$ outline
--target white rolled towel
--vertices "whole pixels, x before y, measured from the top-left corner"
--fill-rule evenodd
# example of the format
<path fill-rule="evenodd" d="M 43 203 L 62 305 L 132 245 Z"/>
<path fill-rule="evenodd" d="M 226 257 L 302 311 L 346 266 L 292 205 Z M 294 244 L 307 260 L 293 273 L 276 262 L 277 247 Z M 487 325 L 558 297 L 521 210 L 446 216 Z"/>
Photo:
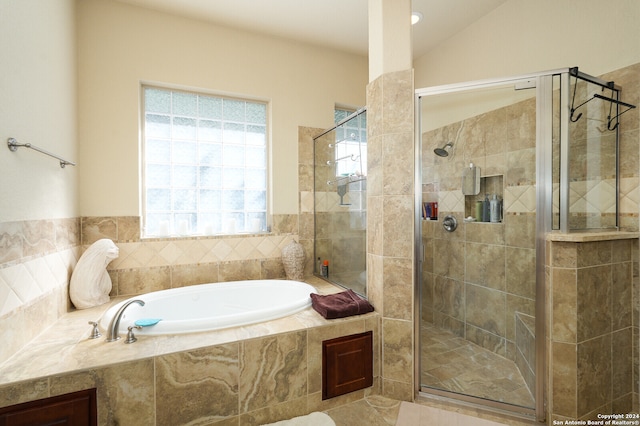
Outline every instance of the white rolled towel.
<path fill-rule="evenodd" d="M 101 239 L 92 244 L 83 254 L 79 260 L 73 272 L 70 282 L 70 287 L 69 291 L 71 300 L 74 305 L 77 309 L 86 309 L 106 303 L 110 300 L 109 294 L 112 288 L 112 282 L 106 270 L 106 266 L 119 255 L 119 249 L 111 239 Z"/>

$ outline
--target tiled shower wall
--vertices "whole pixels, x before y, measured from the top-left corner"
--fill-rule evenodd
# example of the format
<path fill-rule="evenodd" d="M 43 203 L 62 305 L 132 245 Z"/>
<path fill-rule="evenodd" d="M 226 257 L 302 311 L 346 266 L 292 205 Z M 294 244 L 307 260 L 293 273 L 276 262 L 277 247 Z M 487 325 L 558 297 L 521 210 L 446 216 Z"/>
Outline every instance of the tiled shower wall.
<path fill-rule="evenodd" d="M 534 317 L 535 310 L 535 100 L 531 99 L 473 117 L 423 134 L 423 200 L 439 202 L 439 221 L 422 221 L 424 245 L 422 319 L 449 330 L 485 348 L 516 361 L 519 349 L 522 354 L 528 350 L 516 347 L 516 320 L 521 316 Z M 472 162 L 480 167 L 484 185 L 490 182 L 486 177 L 496 177 L 501 187 L 492 189 L 504 198 L 504 220 L 500 223 L 464 222 L 464 218 L 474 214 L 468 207 L 474 204 L 465 199 L 461 187 L 463 169 Z M 447 141 L 454 141 L 454 155 L 444 158 L 435 156 L 433 150 Z M 444 231 L 441 218 L 449 214 L 455 216 L 458 222 L 458 229 L 451 233 Z M 531 386 L 533 373 L 525 374 Z"/>

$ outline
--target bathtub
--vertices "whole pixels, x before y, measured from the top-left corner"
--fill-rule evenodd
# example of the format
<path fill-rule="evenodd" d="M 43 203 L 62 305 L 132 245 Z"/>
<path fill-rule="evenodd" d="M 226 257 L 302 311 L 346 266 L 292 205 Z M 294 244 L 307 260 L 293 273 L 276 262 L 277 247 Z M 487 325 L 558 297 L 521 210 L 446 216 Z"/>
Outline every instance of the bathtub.
<path fill-rule="evenodd" d="M 98 322 L 103 331 L 107 330 L 111 320 L 121 305 L 137 298 L 145 302 L 144 307 L 134 303 L 128 306 L 121 318 L 119 334 L 125 333 L 138 320 L 161 319 L 157 324 L 136 330 L 136 334 L 157 335 L 186 333 L 207 331 L 261 322 L 288 316 L 311 306 L 310 294 L 317 292 L 313 286 L 299 281 L 279 280 L 251 280 L 197 285 L 153 292 L 130 298 L 109 308 Z"/>

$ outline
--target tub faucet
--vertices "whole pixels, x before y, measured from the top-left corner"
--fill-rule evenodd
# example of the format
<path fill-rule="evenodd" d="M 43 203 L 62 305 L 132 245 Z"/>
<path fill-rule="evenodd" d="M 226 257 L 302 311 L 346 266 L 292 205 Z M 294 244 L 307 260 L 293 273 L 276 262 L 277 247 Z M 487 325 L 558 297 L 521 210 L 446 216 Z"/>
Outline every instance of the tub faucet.
<path fill-rule="evenodd" d="M 123 314 L 126 308 L 133 303 L 137 303 L 141 306 L 145 306 L 145 302 L 139 299 L 134 299 L 122 305 L 118 310 L 112 319 L 108 327 L 108 334 L 106 340 L 108 342 L 112 342 L 120 339 L 118 332 L 120 321 Z"/>

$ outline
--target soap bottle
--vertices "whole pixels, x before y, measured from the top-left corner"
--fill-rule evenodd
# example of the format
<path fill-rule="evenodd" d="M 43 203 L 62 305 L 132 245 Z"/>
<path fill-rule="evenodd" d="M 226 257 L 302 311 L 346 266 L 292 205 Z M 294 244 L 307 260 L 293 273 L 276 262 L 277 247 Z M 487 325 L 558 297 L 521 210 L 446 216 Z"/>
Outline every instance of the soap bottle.
<path fill-rule="evenodd" d="M 496 194 L 493 194 L 491 199 L 490 202 L 490 222 L 491 222 L 495 223 L 500 221 L 500 205 Z"/>
<path fill-rule="evenodd" d="M 483 202 L 482 200 L 478 200 L 477 202 L 476 200 L 475 213 L 475 218 L 476 222 L 482 222 L 483 218 Z"/>
<path fill-rule="evenodd" d="M 324 259 L 321 271 L 321 276 L 327 278 L 329 277 L 329 261 Z"/>
<path fill-rule="evenodd" d="M 320 257 L 317 258 L 316 269 L 317 273 L 320 274 L 322 273 L 322 262 Z"/>
<path fill-rule="evenodd" d="M 489 195 L 485 193 L 485 198 L 483 202 L 483 216 L 482 221 L 485 222 L 489 222 L 490 220 L 490 204 Z"/>

